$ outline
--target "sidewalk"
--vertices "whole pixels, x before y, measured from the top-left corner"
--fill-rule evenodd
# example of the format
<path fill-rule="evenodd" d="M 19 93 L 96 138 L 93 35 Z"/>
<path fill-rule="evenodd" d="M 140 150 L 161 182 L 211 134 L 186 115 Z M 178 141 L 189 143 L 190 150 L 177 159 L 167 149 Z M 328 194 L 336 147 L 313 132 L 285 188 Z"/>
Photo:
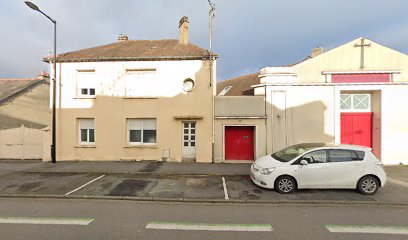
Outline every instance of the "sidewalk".
<path fill-rule="evenodd" d="M 190 175 L 223 176 L 230 176 L 249 175 L 250 163 L 231 164 L 195 163 L 185 163 L 163 162 L 142 161 L 138 162 L 84 162 L 71 161 L 69 162 L 59 162 L 55 164 L 49 163 L 42 163 L 35 167 L 29 170 L 29 172 L 33 172 L 54 173 L 58 172 L 65 173 L 91 173 L 110 174 L 114 173 L 119 174 L 135 174 L 168 175 Z"/>

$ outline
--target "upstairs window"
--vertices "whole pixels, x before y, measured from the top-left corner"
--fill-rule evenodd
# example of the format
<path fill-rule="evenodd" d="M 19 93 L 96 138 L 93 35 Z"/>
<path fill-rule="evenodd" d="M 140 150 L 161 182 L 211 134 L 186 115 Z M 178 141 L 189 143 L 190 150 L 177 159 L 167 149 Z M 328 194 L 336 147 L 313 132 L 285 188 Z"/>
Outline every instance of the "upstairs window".
<path fill-rule="evenodd" d="M 340 97 L 340 105 L 341 111 L 348 112 L 369 112 L 371 109 L 371 105 L 370 103 L 371 99 L 371 95 L 369 94 L 341 94 Z"/>
<path fill-rule="evenodd" d="M 94 144 L 95 142 L 95 136 L 94 123 L 94 119 L 88 119 L 82 118 L 84 119 L 79 119 L 79 140 L 80 144 Z"/>
<path fill-rule="evenodd" d="M 157 142 L 156 139 L 156 119 L 128 119 L 128 143 L 131 144 L 154 144 Z"/>
<path fill-rule="evenodd" d="M 157 90 L 159 87 L 156 78 L 156 68 L 147 68 L 143 69 L 126 69 L 126 81 L 125 85 L 126 93 L 125 92 L 126 97 L 157 97 Z"/>
<path fill-rule="evenodd" d="M 77 95 L 78 97 L 89 98 L 94 98 L 96 94 L 96 77 L 95 70 L 78 70 L 77 75 L 76 83 L 77 89 Z"/>

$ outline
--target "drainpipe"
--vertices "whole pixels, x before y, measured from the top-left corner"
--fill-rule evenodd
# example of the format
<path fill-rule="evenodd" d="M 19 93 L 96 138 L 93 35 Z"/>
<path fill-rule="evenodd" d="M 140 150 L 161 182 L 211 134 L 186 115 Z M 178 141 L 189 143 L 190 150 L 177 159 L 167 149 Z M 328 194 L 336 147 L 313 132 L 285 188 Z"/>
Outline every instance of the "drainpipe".
<path fill-rule="evenodd" d="M 265 84 L 264 89 L 264 116 L 266 117 L 265 120 L 265 155 L 269 154 L 268 153 L 267 151 L 268 145 L 268 129 L 267 125 L 268 121 L 267 114 L 266 109 L 267 111 L 267 98 L 266 93 L 267 93 L 266 89 L 267 87 Z"/>

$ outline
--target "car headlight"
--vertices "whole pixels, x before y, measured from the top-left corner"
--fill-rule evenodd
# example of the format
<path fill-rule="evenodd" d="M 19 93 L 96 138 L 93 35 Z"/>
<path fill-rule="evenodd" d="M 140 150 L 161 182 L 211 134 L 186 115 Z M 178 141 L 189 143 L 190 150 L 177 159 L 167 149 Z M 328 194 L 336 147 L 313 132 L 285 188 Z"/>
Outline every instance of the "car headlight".
<path fill-rule="evenodd" d="M 275 169 L 276 168 L 264 168 L 259 172 L 264 175 L 268 175 L 272 173 Z"/>

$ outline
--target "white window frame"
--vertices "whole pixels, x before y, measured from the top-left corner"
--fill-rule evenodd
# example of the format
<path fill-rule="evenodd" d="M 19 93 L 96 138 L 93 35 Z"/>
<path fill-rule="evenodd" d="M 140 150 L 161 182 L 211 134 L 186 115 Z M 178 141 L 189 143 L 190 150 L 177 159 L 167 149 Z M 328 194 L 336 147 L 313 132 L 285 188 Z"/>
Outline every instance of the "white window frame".
<path fill-rule="evenodd" d="M 344 93 L 340 94 L 340 100 L 339 98 L 340 104 L 340 112 L 371 112 L 371 94 L 367 93 Z M 368 97 L 368 104 L 367 108 L 363 109 L 358 109 L 354 108 L 354 104 L 355 98 L 353 97 L 357 95 L 363 95 Z M 346 95 L 349 96 L 350 96 L 350 105 L 351 105 L 349 109 L 342 109 L 341 106 L 341 97 Z"/>
<path fill-rule="evenodd" d="M 79 118 L 78 121 L 78 133 L 79 139 L 78 137 L 79 143 L 79 144 L 84 145 L 94 145 L 95 143 L 95 122 L 94 118 Z M 86 130 L 86 141 L 83 141 L 82 138 L 82 130 Z M 90 140 L 90 130 L 93 130 L 93 136 L 94 138 L 92 143 Z"/>
<path fill-rule="evenodd" d="M 83 69 L 81 70 L 77 70 L 76 92 L 76 96 L 80 98 L 96 98 L 96 77 L 95 70 L 93 69 Z M 86 74 L 89 74 L 89 83 L 80 82 L 78 81 L 83 81 L 83 76 L 81 76 Z M 82 93 L 84 89 L 88 93 Z M 91 90 L 93 90 L 94 94 L 91 94 Z"/>
<path fill-rule="evenodd" d="M 156 145 L 157 143 L 157 119 L 155 118 L 127 118 L 127 140 L 127 144 L 132 145 Z M 155 130 L 155 136 L 156 140 L 154 143 L 144 142 L 143 143 L 143 138 L 144 130 Z M 132 130 L 139 130 L 141 131 L 141 135 L 140 137 L 141 141 L 139 142 L 131 142 L 130 139 L 130 131 Z M 140 121 L 140 129 L 131 129 L 130 126 L 130 122 L 132 121 Z M 154 129 L 145 129 L 147 124 L 147 121 L 154 121 L 153 126 L 154 124 Z"/>

